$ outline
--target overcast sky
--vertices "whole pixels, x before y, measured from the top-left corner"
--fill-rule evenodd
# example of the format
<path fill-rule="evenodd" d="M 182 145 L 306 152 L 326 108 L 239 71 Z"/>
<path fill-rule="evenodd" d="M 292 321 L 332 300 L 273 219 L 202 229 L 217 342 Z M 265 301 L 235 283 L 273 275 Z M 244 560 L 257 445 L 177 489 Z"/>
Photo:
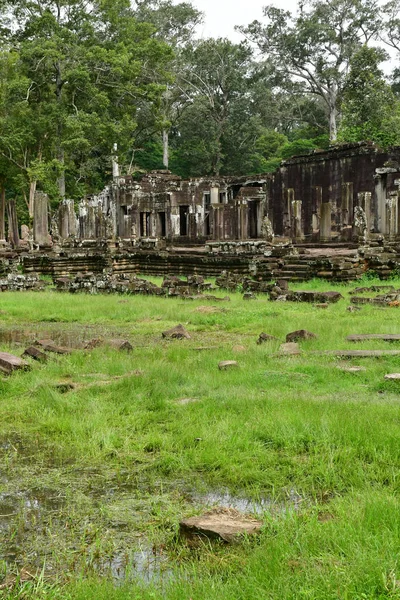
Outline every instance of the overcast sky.
<path fill-rule="evenodd" d="M 204 25 L 201 27 L 199 32 L 202 37 L 227 37 L 236 42 L 240 41 L 241 36 L 233 30 L 235 25 L 246 25 L 256 19 L 262 20 L 262 7 L 267 4 L 271 4 L 270 0 L 192 0 L 193 5 L 205 14 Z M 297 0 L 282 0 L 280 3 L 274 2 L 276 5 L 289 10 L 295 10 L 297 4 Z"/>

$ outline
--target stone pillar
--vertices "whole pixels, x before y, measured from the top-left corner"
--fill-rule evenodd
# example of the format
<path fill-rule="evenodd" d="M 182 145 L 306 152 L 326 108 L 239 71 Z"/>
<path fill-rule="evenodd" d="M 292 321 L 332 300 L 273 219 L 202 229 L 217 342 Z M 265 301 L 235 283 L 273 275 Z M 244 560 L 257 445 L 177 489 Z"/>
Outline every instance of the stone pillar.
<path fill-rule="evenodd" d="M 303 233 L 302 224 L 302 201 L 297 200 L 293 200 L 292 203 L 292 234 L 296 241 L 301 241 L 304 237 Z"/>
<path fill-rule="evenodd" d="M 13 248 L 17 248 L 20 242 L 19 238 L 18 225 L 18 221 L 17 217 L 15 200 L 9 200 L 7 204 L 8 224 L 8 236 L 10 244 Z"/>
<path fill-rule="evenodd" d="M 377 201 L 377 212 L 375 228 L 378 233 L 386 234 L 386 184 L 387 176 L 383 173 L 378 173 L 375 178 L 375 190 Z"/>
<path fill-rule="evenodd" d="M 212 186 L 210 190 L 210 198 L 211 204 L 219 204 L 219 187 L 216 186 Z"/>
<path fill-rule="evenodd" d="M 342 184 L 342 193 L 341 216 L 341 222 L 342 226 L 347 226 L 351 224 L 350 222 L 353 211 L 353 182 L 346 182 Z"/>
<path fill-rule="evenodd" d="M 371 229 L 371 192 L 360 192 L 357 196 L 358 202 L 358 206 L 364 211 L 365 219 L 364 241 L 367 242 L 369 238 Z"/>
<path fill-rule="evenodd" d="M 45 246 L 49 245 L 48 216 L 48 208 L 49 200 L 47 194 L 40 192 L 35 192 L 34 199 L 33 231 L 33 236 L 34 242 L 40 246 Z"/>
<path fill-rule="evenodd" d="M 325 242 L 331 240 L 332 236 L 331 226 L 331 222 L 332 204 L 329 202 L 323 202 L 321 205 L 321 209 L 320 232 L 320 241 Z"/>
<path fill-rule="evenodd" d="M 390 192 L 389 197 L 386 201 L 386 229 L 385 233 L 389 236 L 390 239 L 394 239 L 398 233 L 398 192 Z"/>
<path fill-rule="evenodd" d="M 77 219 L 74 206 L 74 201 L 69 199 L 64 199 L 61 203 L 58 210 L 59 218 L 59 234 L 62 239 L 66 239 L 71 236 L 77 236 Z"/>
<path fill-rule="evenodd" d="M 6 192 L 5 187 L 2 186 L 0 189 L 0 244 L 1 242 L 5 243 L 5 200 Z"/>

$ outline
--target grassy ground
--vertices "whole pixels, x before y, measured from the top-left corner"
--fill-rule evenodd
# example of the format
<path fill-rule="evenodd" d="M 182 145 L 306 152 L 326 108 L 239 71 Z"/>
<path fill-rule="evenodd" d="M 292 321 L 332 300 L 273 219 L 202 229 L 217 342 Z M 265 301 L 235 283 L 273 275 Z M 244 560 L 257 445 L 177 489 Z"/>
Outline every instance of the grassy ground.
<path fill-rule="evenodd" d="M 356 345 L 345 341 L 347 335 L 359 333 L 400 333 L 400 309 L 365 306 L 355 314 L 346 311 L 352 286 L 339 289 L 346 298 L 324 310 L 306 304 L 270 303 L 261 295 L 256 301 L 243 301 L 241 294 L 230 294 L 230 303 L 142 297 L 66 295 L 50 292 L 0 295 L 0 349 L 20 354 L 27 338 L 52 337 L 67 345 L 102 336 L 129 338 L 135 350 L 127 355 L 101 346 L 89 352 L 80 350 L 0 381 L 0 579 L 3 598 L 107 599 L 236 600 L 265 598 L 346 599 L 400 598 L 400 413 L 399 384 L 383 380 L 386 373 L 400 372 L 400 356 L 346 361 L 367 367 L 365 372 L 348 373 L 337 368 L 345 363 L 322 352 L 348 348 L 395 349 L 397 344 L 377 341 Z M 177 536 L 180 518 L 199 513 L 218 500 L 260 512 L 265 525 L 261 536 L 231 547 L 215 544 L 187 545 Z M 257 346 L 255 342 L 262 330 L 284 341 L 286 333 L 302 327 L 316 333 L 319 339 L 301 343 L 302 356 L 278 356 L 279 341 Z M 191 340 L 165 341 L 160 332 L 182 322 L 191 334 Z M 218 361 L 234 359 L 240 364 L 237 370 L 218 371 Z M 308 282 L 301 289 L 333 289 L 323 282 Z M 72 384 L 75 389 L 61 394 L 58 384 Z"/>

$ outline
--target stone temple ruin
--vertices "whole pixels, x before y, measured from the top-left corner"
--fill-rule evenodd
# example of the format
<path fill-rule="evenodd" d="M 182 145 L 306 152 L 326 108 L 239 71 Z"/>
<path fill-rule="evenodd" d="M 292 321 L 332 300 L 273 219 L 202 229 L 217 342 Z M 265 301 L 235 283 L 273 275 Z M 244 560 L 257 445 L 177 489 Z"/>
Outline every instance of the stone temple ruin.
<path fill-rule="evenodd" d="M 47 196 L 37 191 L 34 201 L 33 231 L 23 226 L 19 233 L 14 201 L 7 203 L 8 241 L 3 243 L 3 261 L 19 260 L 26 272 L 47 273 L 53 275 L 109 269 L 117 273 L 196 273 L 213 277 L 225 269 L 264 278 L 305 279 L 316 276 L 337 279 L 353 279 L 369 268 L 385 277 L 398 267 L 400 260 L 400 147 L 384 153 L 370 142 L 336 147 L 285 161 L 275 173 L 244 177 L 207 177 L 185 180 L 167 171 L 154 171 L 140 177 L 120 176 L 114 162 L 114 179 L 99 195 L 85 198 L 76 207 L 72 200 L 64 200 L 55 214 L 50 214 Z M 5 237 L 5 206 L 0 204 L 0 237 Z"/>

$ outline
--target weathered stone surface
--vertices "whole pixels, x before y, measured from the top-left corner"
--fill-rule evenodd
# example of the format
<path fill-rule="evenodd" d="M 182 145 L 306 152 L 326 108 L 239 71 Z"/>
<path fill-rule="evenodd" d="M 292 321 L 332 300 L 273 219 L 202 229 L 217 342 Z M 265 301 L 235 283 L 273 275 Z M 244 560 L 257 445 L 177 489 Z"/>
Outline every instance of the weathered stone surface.
<path fill-rule="evenodd" d="M 400 373 L 393 373 L 391 374 L 386 374 L 384 378 L 386 380 L 396 381 L 400 380 Z"/>
<path fill-rule="evenodd" d="M 361 358 L 375 357 L 390 356 L 400 356 L 400 350 L 335 350 L 331 351 L 325 351 L 324 354 L 333 355 L 344 358 L 354 358 L 352 357 Z"/>
<path fill-rule="evenodd" d="M 48 360 L 48 356 L 42 351 L 38 348 L 34 346 L 29 346 L 24 352 L 22 356 L 24 357 L 28 357 L 41 362 L 45 362 Z"/>
<path fill-rule="evenodd" d="M 235 352 L 239 353 L 240 352 L 245 352 L 247 350 L 245 346 L 239 344 L 232 346 L 232 351 Z"/>
<path fill-rule="evenodd" d="M 120 339 L 107 339 L 105 343 L 109 346 L 119 351 L 122 351 L 129 352 L 133 350 L 133 346 L 131 344 L 128 340 Z"/>
<path fill-rule="evenodd" d="M 367 371 L 366 370 L 366 368 L 361 366 L 338 366 L 336 367 L 342 371 L 350 373 L 363 372 Z"/>
<path fill-rule="evenodd" d="M 346 309 L 348 312 L 353 313 L 361 310 L 361 307 L 357 306 L 348 306 Z"/>
<path fill-rule="evenodd" d="M 30 366 L 27 362 L 20 358 L 14 355 L 4 352 L 0 352 L 0 369 L 4 372 L 9 374 L 15 370 L 29 370 Z"/>
<path fill-rule="evenodd" d="M 239 540 L 242 535 L 253 535 L 259 533 L 263 525 L 261 521 L 253 519 L 233 509 L 218 508 L 207 512 L 203 515 L 198 517 L 191 517 L 180 522 L 180 531 L 185 536 L 201 536 L 213 539 L 219 539 L 228 543 L 232 543 Z"/>
<path fill-rule="evenodd" d="M 338 292 L 330 291 L 332 292 L 320 292 L 310 291 L 306 291 L 289 291 L 286 296 L 286 300 L 297 302 L 322 303 L 335 303 L 344 297 Z"/>
<path fill-rule="evenodd" d="M 239 366 L 237 362 L 238 361 L 228 360 L 227 361 L 223 361 L 219 362 L 218 367 L 221 370 L 227 370 L 232 368 L 236 368 Z"/>
<path fill-rule="evenodd" d="M 300 340 L 304 340 L 317 339 L 317 336 L 313 333 L 303 329 L 299 330 L 297 330 L 286 335 L 286 341 L 287 343 L 292 342 L 296 342 Z"/>
<path fill-rule="evenodd" d="M 35 342 L 36 344 L 40 346 L 45 350 L 49 352 L 51 352 L 59 354 L 69 354 L 73 351 L 72 350 L 68 348 L 56 345 L 54 341 L 50 339 L 47 339 L 43 340 L 39 340 Z"/>
<path fill-rule="evenodd" d="M 316 307 L 314 308 L 322 309 L 326 309 L 330 306 L 329 305 L 328 303 L 320 303 L 313 305 Z"/>
<path fill-rule="evenodd" d="M 361 342 L 371 340 L 395 341 L 400 341 L 400 334 L 360 334 L 356 335 L 351 335 L 346 338 L 348 341 L 357 342 Z"/>
<path fill-rule="evenodd" d="M 278 337 L 277 339 L 275 336 L 262 332 L 262 334 L 261 332 L 257 341 L 257 344 L 260 345 L 264 343 L 274 341 L 278 341 Z"/>
<path fill-rule="evenodd" d="M 285 343 L 280 346 L 279 350 L 280 354 L 285 355 L 299 355 L 301 352 L 300 348 L 298 344 L 293 342 L 288 342 L 290 343 Z"/>
<path fill-rule="evenodd" d="M 257 298 L 255 294 L 251 292 L 245 292 L 243 296 L 243 300 L 247 300 L 245 301 L 252 300 L 256 300 Z"/>
<path fill-rule="evenodd" d="M 187 330 L 184 328 L 182 324 L 180 324 L 170 329 L 163 332 L 162 331 L 162 336 L 163 338 L 172 339 L 191 339 L 191 337 Z"/>

